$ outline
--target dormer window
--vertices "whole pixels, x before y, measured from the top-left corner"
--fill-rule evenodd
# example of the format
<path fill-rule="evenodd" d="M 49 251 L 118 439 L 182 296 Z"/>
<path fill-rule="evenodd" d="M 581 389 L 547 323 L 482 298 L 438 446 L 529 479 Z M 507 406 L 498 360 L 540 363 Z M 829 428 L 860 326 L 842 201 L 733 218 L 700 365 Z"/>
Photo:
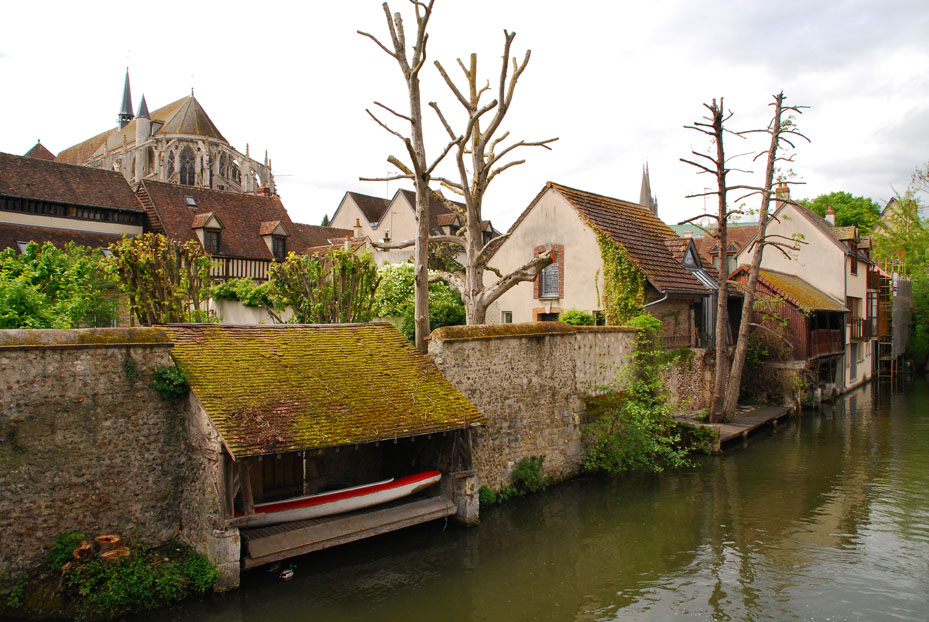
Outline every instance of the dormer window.
<path fill-rule="evenodd" d="M 218 254 L 220 247 L 220 230 L 204 229 L 204 238 L 203 242 L 205 251 L 210 254 Z"/>
<path fill-rule="evenodd" d="M 272 236 L 272 253 L 275 259 L 282 262 L 286 257 L 287 252 L 286 245 L 286 238 L 277 236 Z"/>

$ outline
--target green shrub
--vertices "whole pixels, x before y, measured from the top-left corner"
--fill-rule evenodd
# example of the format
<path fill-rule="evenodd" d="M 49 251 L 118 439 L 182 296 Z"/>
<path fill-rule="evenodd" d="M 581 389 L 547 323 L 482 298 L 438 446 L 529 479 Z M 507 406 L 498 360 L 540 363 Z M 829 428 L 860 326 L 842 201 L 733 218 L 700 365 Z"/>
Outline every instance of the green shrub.
<path fill-rule="evenodd" d="M 205 593 L 211 590 L 215 584 L 216 570 L 203 556 L 187 546 L 169 545 L 152 550 L 137 552 L 125 559 L 107 563 L 96 557 L 69 570 L 64 576 L 62 587 L 65 596 L 75 603 L 78 614 L 82 616 L 118 617 L 134 611 L 149 609 L 179 600 L 191 593 Z"/>
<path fill-rule="evenodd" d="M 478 492 L 480 505 L 493 505 L 497 501 L 495 492 L 492 489 L 485 485 L 480 487 Z"/>
<path fill-rule="evenodd" d="M 177 402 L 189 393 L 188 375 L 185 371 L 175 366 L 158 366 L 153 371 L 153 386 L 159 393 L 162 399 L 166 401 Z"/>
<path fill-rule="evenodd" d="M 513 486 L 522 494 L 539 492 L 548 488 L 548 482 L 543 472 L 544 455 L 538 456 L 531 456 L 521 459 L 515 466 L 512 475 Z"/>
<path fill-rule="evenodd" d="M 237 300 L 247 307 L 258 308 L 268 307 L 276 309 L 276 302 L 272 295 L 272 286 L 270 281 L 259 284 L 249 278 L 230 279 L 230 280 L 214 285 L 210 288 L 210 296 L 217 300 Z"/>
<path fill-rule="evenodd" d="M 55 571 L 60 571 L 63 566 L 72 559 L 72 552 L 79 546 L 82 541 L 87 539 L 86 534 L 76 531 L 59 533 L 49 552 L 46 556 L 46 562 L 51 569 Z"/>
<path fill-rule="evenodd" d="M 570 309 L 559 314 L 559 321 L 573 325 L 580 326 L 591 326 L 595 325 L 595 319 L 593 315 L 576 309 Z"/>

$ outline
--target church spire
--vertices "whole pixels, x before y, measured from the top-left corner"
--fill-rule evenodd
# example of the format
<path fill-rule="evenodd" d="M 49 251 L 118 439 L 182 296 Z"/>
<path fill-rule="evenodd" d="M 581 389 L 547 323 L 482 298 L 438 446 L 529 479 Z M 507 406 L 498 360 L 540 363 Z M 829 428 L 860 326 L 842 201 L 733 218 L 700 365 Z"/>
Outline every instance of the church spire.
<path fill-rule="evenodd" d="M 132 106 L 130 84 L 128 69 L 127 67 L 125 79 L 123 98 L 121 107 L 118 116 L 119 128 L 121 129 L 125 127 L 134 117 L 132 110 Z"/>
<path fill-rule="evenodd" d="M 643 168 L 642 182 L 640 191 L 639 204 L 649 208 L 653 213 L 657 215 L 658 204 L 657 201 L 657 197 L 653 196 L 651 192 L 650 183 L 648 164 L 646 163 Z"/>
<path fill-rule="evenodd" d="M 143 95 L 136 116 L 138 118 L 149 118 L 150 116 L 146 101 L 144 94 Z"/>

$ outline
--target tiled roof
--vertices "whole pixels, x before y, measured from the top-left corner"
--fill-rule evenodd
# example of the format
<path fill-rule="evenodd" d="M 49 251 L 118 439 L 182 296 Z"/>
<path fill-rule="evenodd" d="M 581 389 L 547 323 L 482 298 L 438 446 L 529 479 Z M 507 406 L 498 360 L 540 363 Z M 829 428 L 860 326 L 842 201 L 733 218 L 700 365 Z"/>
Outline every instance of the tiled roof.
<path fill-rule="evenodd" d="M 117 234 L 82 231 L 71 229 L 61 229 L 0 223 L 0 250 L 7 248 L 18 249 L 17 242 L 22 241 L 34 241 L 38 243 L 50 242 L 60 248 L 71 242 L 83 246 L 98 248 L 105 248 L 121 239 L 121 234 Z"/>
<path fill-rule="evenodd" d="M 50 161 L 55 161 L 55 156 L 48 149 L 39 142 L 38 142 L 23 156 Z"/>
<path fill-rule="evenodd" d="M 165 124 L 154 134 L 187 134 L 205 136 L 228 143 L 212 122 L 197 100 L 192 96 L 186 96 L 156 110 L 150 114 L 150 122 Z M 96 154 L 102 155 L 102 147 L 106 143 L 109 150 L 121 148 L 123 144 L 130 145 L 135 144 L 137 119 L 133 119 L 121 130 L 117 127 L 105 131 L 89 139 L 60 152 L 57 157 L 57 161 L 75 164 L 84 164 Z"/>
<path fill-rule="evenodd" d="M 647 278 L 658 291 L 706 293 L 706 287 L 676 260 L 665 244 L 669 240 L 677 239 L 677 235 L 648 208 L 640 205 L 548 182 L 548 186 L 554 189 L 570 203 L 590 226 L 600 231 L 622 246 L 645 273 Z"/>
<path fill-rule="evenodd" d="M 386 324 L 338 324 L 324 326 L 288 325 L 266 326 L 175 325 L 163 327 L 175 344 L 172 353 L 176 363 L 188 372 L 190 387 L 235 457 L 356 444 L 465 428 L 486 423 L 484 416 L 444 378 L 429 358 L 418 353 L 393 326 Z"/>
<path fill-rule="evenodd" d="M 273 234 L 275 230 L 281 223 L 278 219 L 277 221 L 262 221 L 259 226 L 259 235 L 263 236 Z"/>
<path fill-rule="evenodd" d="M 0 195 L 39 199 L 73 205 L 104 207 L 141 212 L 142 208 L 124 177 L 117 172 L 65 164 L 39 159 L 0 153 Z"/>
<path fill-rule="evenodd" d="M 389 204 L 389 200 L 353 192 L 346 193 L 350 196 L 361 211 L 369 223 L 376 223 L 380 221 Z"/>
<path fill-rule="evenodd" d="M 325 246 L 329 244 L 330 240 L 343 240 L 348 236 L 354 236 L 353 230 L 330 227 L 326 227 L 294 222 L 289 229 L 292 236 L 301 238 L 307 248 L 312 247 Z"/>
<path fill-rule="evenodd" d="M 761 282 L 801 310 L 807 313 L 815 311 L 847 312 L 845 305 L 798 276 L 769 270 L 761 269 L 758 276 Z M 747 274 L 748 266 L 740 266 L 732 276 L 741 272 Z"/>
<path fill-rule="evenodd" d="M 432 196 L 430 196 L 430 231 L 436 231 L 440 225 L 439 219 L 446 215 L 456 213 Z M 411 206 L 415 209 L 415 192 L 405 189 L 401 189 L 398 193 L 402 193 Z M 465 204 L 458 202 L 452 202 L 463 210 L 465 209 Z"/>
<path fill-rule="evenodd" d="M 192 227 L 198 217 L 212 212 L 221 222 L 224 228 L 220 236 L 220 255 L 270 260 L 273 256 L 265 241 L 260 237 L 261 223 L 265 221 L 281 221 L 289 232 L 294 232 L 293 224 L 278 196 L 262 196 L 225 191 L 213 190 L 146 180 L 139 187 L 140 200 L 145 194 L 151 201 L 153 210 L 167 237 L 183 242 L 198 239 Z M 302 253 L 308 246 L 300 236 L 292 235 L 287 239 L 287 250 Z M 189 207 L 185 197 L 193 197 L 196 207 Z"/>
<path fill-rule="evenodd" d="M 735 245 L 735 252 L 739 252 L 749 240 L 754 237 L 758 229 L 757 224 L 747 226 L 737 226 L 729 225 L 727 228 L 727 246 Z M 705 263 L 711 263 L 713 254 L 718 252 L 717 246 L 718 241 L 707 234 L 694 240 L 698 252 Z M 715 234 L 715 229 L 710 230 Z"/>

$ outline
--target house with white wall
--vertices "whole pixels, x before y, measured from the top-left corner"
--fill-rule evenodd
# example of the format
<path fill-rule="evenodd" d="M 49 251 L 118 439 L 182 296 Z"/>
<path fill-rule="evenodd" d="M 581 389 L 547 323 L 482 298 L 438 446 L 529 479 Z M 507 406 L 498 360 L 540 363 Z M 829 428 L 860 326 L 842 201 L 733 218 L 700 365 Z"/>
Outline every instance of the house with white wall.
<path fill-rule="evenodd" d="M 548 182 L 515 222 L 490 259 L 489 265 L 505 275 L 523 265 L 534 256 L 550 251 L 554 262 L 533 281 L 520 283 L 502 295 L 488 310 L 487 323 L 500 323 L 555 320 L 561 312 L 571 309 L 581 310 L 602 318 L 605 305 L 604 259 L 601 254 L 599 235 L 618 245 L 644 274 L 645 286 L 638 304 L 663 321 L 669 346 L 702 346 L 713 333 L 715 279 L 702 264 L 692 240 L 681 239 L 648 207 Z"/>
<path fill-rule="evenodd" d="M 836 386 L 841 390 L 850 389 L 872 378 L 877 367 L 877 330 L 878 278 L 869 255 L 870 239 L 858 235 L 857 227 L 835 227 L 834 212 L 828 212 L 825 219 L 805 208 L 787 201 L 779 201 L 767 228 L 766 235 L 790 246 L 785 254 L 773 248 L 765 249 L 761 268 L 778 273 L 798 277 L 818 291 L 843 304 L 848 311 L 844 327 L 844 357 L 835 379 Z M 736 258 L 740 266 L 750 264 L 757 236 L 747 242 Z M 778 197 L 790 199 L 785 186 L 778 190 Z"/>

